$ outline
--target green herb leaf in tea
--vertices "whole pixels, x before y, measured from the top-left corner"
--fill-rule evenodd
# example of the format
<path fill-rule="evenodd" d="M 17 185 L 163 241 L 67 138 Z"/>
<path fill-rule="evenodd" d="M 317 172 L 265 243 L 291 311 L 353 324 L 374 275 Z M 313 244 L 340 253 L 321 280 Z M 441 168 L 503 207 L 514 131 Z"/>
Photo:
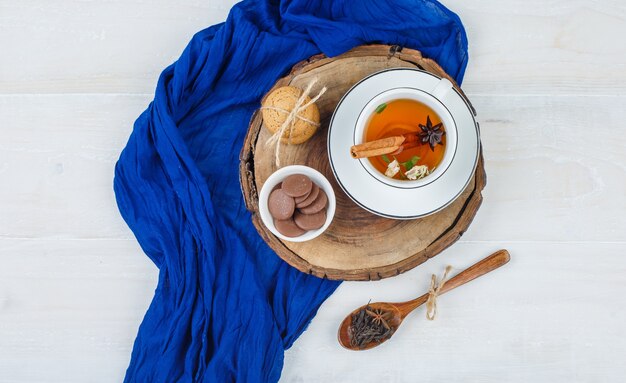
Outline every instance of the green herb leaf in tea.
<path fill-rule="evenodd" d="M 385 103 L 380 104 L 376 109 L 375 112 L 378 114 L 382 113 L 385 109 L 387 106 L 387 104 Z"/>
<path fill-rule="evenodd" d="M 414 167 L 416 165 L 420 158 L 419 156 L 413 156 L 411 159 L 403 163 L 403 165 L 407 171 Z"/>

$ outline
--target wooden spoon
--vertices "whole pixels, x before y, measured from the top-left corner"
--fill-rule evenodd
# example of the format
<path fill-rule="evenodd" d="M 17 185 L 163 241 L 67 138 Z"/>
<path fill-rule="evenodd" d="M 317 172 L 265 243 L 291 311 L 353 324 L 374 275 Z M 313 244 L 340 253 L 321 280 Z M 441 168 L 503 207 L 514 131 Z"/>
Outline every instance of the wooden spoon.
<path fill-rule="evenodd" d="M 425 303 L 428 299 L 429 294 L 427 293 L 413 300 L 400 303 L 392 303 L 382 302 L 372 303 L 360 307 L 355 310 L 346 317 L 341 324 L 338 331 L 338 338 L 339 342 L 344 348 L 357 351 L 370 349 L 379 345 L 391 338 L 406 316 L 415 309 Z M 369 306 L 371 310 L 381 310 L 387 312 L 387 322 L 394 332 L 386 339 L 380 342 L 371 342 L 362 348 L 351 346 L 348 330 L 352 322 L 352 316 L 365 307 Z M 468 268 L 446 281 L 439 294 L 440 295 L 494 270 L 505 264 L 509 261 L 510 256 L 507 250 L 499 250 Z"/>

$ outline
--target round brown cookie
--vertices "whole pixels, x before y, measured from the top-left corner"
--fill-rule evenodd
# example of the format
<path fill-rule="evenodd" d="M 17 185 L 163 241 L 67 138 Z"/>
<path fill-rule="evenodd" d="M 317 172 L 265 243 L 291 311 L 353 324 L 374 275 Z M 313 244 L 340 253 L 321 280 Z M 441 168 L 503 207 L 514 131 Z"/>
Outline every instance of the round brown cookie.
<path fill-rule="evenodd" d="M 279 183 L 272 188 L 272 191 L 277 190 L 282 188 L 282 183 L 283 182 Z"/>
<path fill-rule="evenodd" d="M 300 174 L 294 174 L 285 178 L 282 183 L 282 189 L 288 196 L 296 198 L 301 197 L 307 194 L 311 191 L 312 186 L 312 182 L 307 176 Z"/>
<path fill-rule="evenodd" d="M 294 221 L 296 225 L 300 228 L 304 230 L 314 230 L 318 229 L 322 227 L 326 221 L 326 210 L 322 210 L 318 212 L 313 214 L 304 214 L 297 210 L 294 215 Z"/>
<path fill-rule="evenodd" d="M 296 237 L 302 235 L 306 231 L 296 225 L 292 217 L 288 219 L 284 220 L 279 220 L 275 219 L 274 224 L 277 230 L 282 234 L 288 237 Z"/>
<path fill-rule="evenodd" d="M 278 189 L 271 192 L 268 201 L 268 207 L 271 214 L 273 218 L 280 220 L 284 220 L 289 218 L 293 215 L 295 207 L 295 202 L 293 198 L 289 196 L 281 189 Z"/>
<path fill-rule="evenodd" d="M 261 111 L 265 127 L 272 133 L 277 133 L 295 106 L 302 93 L 302 89 L 291 86 L 285 86 L 273 90 L 264 100 Z M 320 119 L 319 109 L 314 102 L 299 112 L 292 126 L 285 130 L 281 138 L 281 143 L 292 144 L 299 144 L 304 142 L 314 135 L 318 128 Z M 312 99 L 305 97 L 302 105 L 306 104 Z"/>
<path fill-rule="evenodd" d="M 296 198 L 295 200 L 296 204 L 296 208 L 303 208 L 308 206 L 315 201 L 319 194 L 320 190 L 319 186 L 314 183 L 312 188 L 311 191 L 306 198 Z"/>
<path fill-rule="evenodd" d="M 300 197 L 293 198 L 295 199 L 296 205 L 301 202 L 308 198 L 313 190 L 314 190 L 315 186 L 315 185 L 313 182 L 311 190 L 306 194 Z"/>
<path fill-rule="evenodd" d="M 324 191 L 320 189 L 320 190 L 319 194 L 315 200 L 310 205 L 303 208 L 301 208 L 298 210 L 304 214 L 313 214 L 318 212 L 325 208 L 327 204 L 328 199 Z"/>

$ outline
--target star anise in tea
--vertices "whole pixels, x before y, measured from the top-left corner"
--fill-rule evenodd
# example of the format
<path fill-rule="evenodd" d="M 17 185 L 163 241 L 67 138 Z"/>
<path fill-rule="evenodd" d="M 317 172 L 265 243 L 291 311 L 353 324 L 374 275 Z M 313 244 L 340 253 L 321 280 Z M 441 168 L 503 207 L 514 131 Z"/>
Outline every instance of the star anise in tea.
<path fill-rule="evenodd" d="M 419 134 L 420 139 L 422 143 L 428 143 L 432 150 L 434 151 L 435 145 L 439 144 L 443 145 L 442 140 L 444 134 L 445 136 L 445 132 L 443 129 L 443 124 L 439 123 L 433 126 L 432 122 L 428 115 L 426 125 L 420 124 L 418 125 L 421 130 Z"/>

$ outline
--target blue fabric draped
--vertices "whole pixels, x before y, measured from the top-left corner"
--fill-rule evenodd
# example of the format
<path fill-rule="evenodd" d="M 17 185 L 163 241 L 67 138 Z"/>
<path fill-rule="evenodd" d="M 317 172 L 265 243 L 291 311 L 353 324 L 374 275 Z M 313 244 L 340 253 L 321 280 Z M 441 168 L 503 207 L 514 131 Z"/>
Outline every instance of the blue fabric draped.
<path fill-rule="evenodd" d="M 276 382 L 280 377 L 284 352 L 304 330 L 321 304 L 339 286 L 338 282 L 320 279 L 297 271 L 279 259 L 258 235 L 243 202 L 238 179 L 238 158 L 251 115 L 273 83 L 296 63 L 320 52 L 333 57 L 361 44 L 373 43 L 396 44 L 421 50 L 425 56 L 432 57 L 460 83 L 467 61 L 467 39 L 459 18 L 436 1 L 417 0 L 248 1 L 234 5 L 226 21 L 197 33 L 176 62 L 164 70 L 159 78 L 154 99 L 136 121 L 130 138 L 116 166 L 114 187 L 120 212 L 135 235 L 143 250 L 160 270 L 154 297 L 139 329 L 125 382 Z"/>

